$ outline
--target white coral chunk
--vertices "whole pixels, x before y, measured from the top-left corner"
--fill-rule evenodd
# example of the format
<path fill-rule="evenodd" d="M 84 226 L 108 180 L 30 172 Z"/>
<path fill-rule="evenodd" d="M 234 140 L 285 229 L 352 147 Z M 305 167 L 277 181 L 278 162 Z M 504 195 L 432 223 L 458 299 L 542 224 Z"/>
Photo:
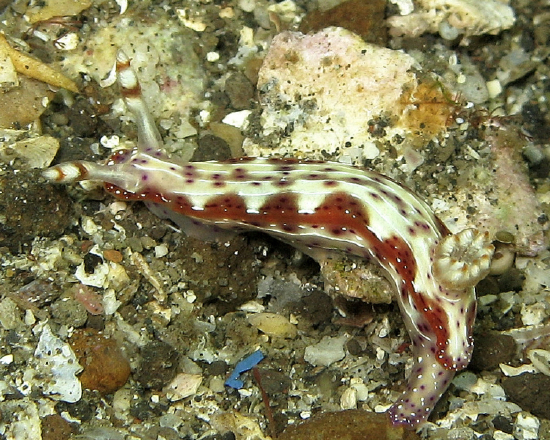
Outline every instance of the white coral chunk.
<path fill-rule="evenodd" d="M 515 23 L 515 17 L 513 9 L 504 2 L 496 0 L 479 1 L 473 0 L 418 0 L 416 11 L 408 15 L 389 17 L 388 22 L 391 34 L 395 36 L 405 35 L 413 38 L 426 32 L 436 33 L 440 32 L 443 36 L 451 34 L 450 29 L 454 29 L 456 33 L 468 37 L 486 34 L 495 35 L 503 30 L 508 29 Z"/>

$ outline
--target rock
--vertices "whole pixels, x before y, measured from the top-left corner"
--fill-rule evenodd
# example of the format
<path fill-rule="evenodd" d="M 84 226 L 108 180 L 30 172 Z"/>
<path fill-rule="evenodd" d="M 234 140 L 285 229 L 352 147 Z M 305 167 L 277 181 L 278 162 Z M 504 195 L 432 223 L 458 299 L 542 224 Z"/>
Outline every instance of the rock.
<path fill-rule="evenodd" d="M 54 414 L 45 416 L 41 419 L 42 431 L 42 440 L 67 440 L 75 431 L 69 422 L 67 422 L 64 418 L 57 414 Z"/>
<path fill-rule="evenodd" d="M 297 333 L 296 327 L 290 323 L 288 319 L 282 315 L 271 313 L 258 313 L 248 317 L 248 320 L 251 325 L 269 336 L 292 339 L 296 337 Z"/>
<path fill-rule="evenodd" d="M 0 94 L 0 128 L 8 128 L 23 127 L 37 120 L 46 109 L 44 105 L 45 100 L 51 100 L 55 94 L 48 88 L 48 85 L 39 81 L 21 76 L 19 77 L 20 87 L 12 89 L 4 93 Z"/>
<path fill-rule="evenodd" d="M 80 380 L 84 388 L 92 390 L 97 390 L 103 395 L 113 393 L 125 384 L 129 376 L 131 371 L 129 362 L 124 356 L 120 348 L 115 340 L 107 337 L 94 329 L 87 328 L 75 331 L 71 339 L 71 345 L 84 369 L 80 376 Z"/>
<path fill-rule="evenodd" d="M 86 322 L 88 317 L 87 312 L 84 306 L 76 300 L 72 298 L 62 298 L 51 305 L 51 312 L 53 317 L 59 322 L 61 322 L 68 326 L 76 328 L 82 327 Z"/>
<path fill-rule="evenodd" d="M 77 15 L 84 10 L 90 7 L 92 4 L 92 0 L 46 0 L 46 1 L 34 4 L 27 9 L 26 13 L 30 22 L 35 23 L 47 20 L 59 16 L 68 16 Z"/>
<path fill-rule="evenodd" d="M 231 158 L 231 151 L 226 141 L 219 137 L 209 134 L 207 134 L 199 138 L 198 147 L 193 154 L 192 161 L 224 160 Z"/>
<path fill-rule="evenodd" d="M 336 26 L 341 27 L 358 34 L 367 42 L 373 43 L 382 46 L 386 46 L 387 42 L 387 30 L 384 21 L 384 17 L 386 1 L 382 0 L 367 1 L 361 0 L 349 0 L 341 3 L 336 6 L 324 11 L 316 10 L 309 13 L 305 16 L 300 25 L 300 31 L 304 33 L 309 33 L 314 31 L 318 31 L 331 26 Z"/>
<path fill-rule="evenodd" d="M 241 110 L 250 108 L 252 100 L 254 96 L 254 87 L 245 75 L 239 71 L 229 76 L 225 82 L 225 91 L 231 102 L 232 107 L 237 110 Z"/>
<path fill-rule="evenodd" d="M 489 371 L 498 368 L 499 364 L 503 363 L 507 363 L 515 357 L 517 347 L 515 341 L 511 336 L 491 333 L 487 334 L 476 335 L 475 338 L 474 350 L 470 367 L 475 371 Z"/>
<path fill-rule="evenodd" d="M 419 36 L 425 32 L 439 33 L 444 39 L 453 40 L 462 34 L 465 38 L 462 43 L 467 45 L 468 37 L 486 34 L 495 35 L 506 29 L 511 28 L 515 21 L 514 11 L 505 1 L 493 0 L 488 0 L 481 2 L 474 0 L 419 0 L 416 4 L 415 12 L 389 17 L 387 21 L 390 28 L 390 34 L 394 36 L 405 35 L 409 37 Z"/>
<path fill-rule="evenodd" d="M 392 427 L 386 414 L 382 414 L 372 413 L 361 410 L 348 410 L 346 411 L 325 413 L 317 415 L 297 425 L 289 426 L 277 439 L 282 440 L 374 440 L 398 440 L 400 439 L 407 440 L 421 439 L 414 431 L 407 430 L 402 427 Z"/>
<path fill-rule="evenodd" d="M 173 347 L 166 343 L 160 341 L 151 343 L 144 347 L 141 353 L 141 364 L 135 376 L 136 381 L 143 387 L 158 390 L 162 389 L 166 385 L 175 377 L 179 358 L 179 354 Z"/>
<path fill-rule="evenodd" d="M 550 377 L 543 374 L 534 374 L 527 373 L 516 376 L 507 378 L 503 381 L 502 385 L 509 399 L 520 406 L 523 409 L 530 412 L 535 416 L 550 419 L 550 407 L 547 402 L 550 402 Z"/>
<path fill-rule="evenodd" d="M 318 343 L 314 345 L 306 347 L 304 357 L 305 361 L 315 366 L 328 366 L 344 358 L 345 354 L 344 346 L 349 337 L 345 334 L 339 337 L 330 337 L 326 336 Z"/>
<path fill-rule="evenodd" d="M 328 28 L 315 34 L 304 35 L 296 32 L 282 32 L 274 38 L 259 73 L 257 89 L 260 95 L 262 111 L 259 121 L 251 121 L 255 137 L 244 139 L 243 150 L 250 156 L 288 155 L 311 159 L 335 159 L 344 163 L 363 164 L 363 160 L 377 157 L 379 149 L 391 144 L 400 154 L 405 145 L 391 139 L 409 136 L 422 146 L 445 128 L 452 108 L 446 102 L 439 87 L 429 82 L 420 83 L 413 68 L 418 69 L 416 61 L 407 54 L 366 43 L 358 36 L 342 28 Z M 419 105 L 426 102 L 435 102 L 439 105 Z"/>

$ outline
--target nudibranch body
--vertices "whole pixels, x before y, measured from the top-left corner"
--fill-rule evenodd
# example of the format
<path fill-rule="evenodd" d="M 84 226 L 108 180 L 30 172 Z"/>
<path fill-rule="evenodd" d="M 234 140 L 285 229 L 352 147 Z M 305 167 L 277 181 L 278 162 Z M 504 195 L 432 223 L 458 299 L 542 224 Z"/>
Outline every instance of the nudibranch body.
<path fill-rule="evenodd" d="M 415 426 L 425 420 L 457 371 L 467 366 L 472 352 L 472 330 L 476 309 L 474 285 L 487 274 L 493 249 L 486 235 L 469 229 L 453 236 L 424 201 L 408 189 L 389 178 L 375 172 L 335 163 L 281 159 L 263 159 L 243 158 L 222 162 L 183 163 L 170 159 L 163 153 L 161 138 L 141 96 L 140 87 L 125 55 L 120 53 L 117 59 L 118 76 L 125 102 L 136 117 L 138 128 L 138 145 L 137 149 L 116 152 L 104 165 L 87 162 L 64 163 L 44 171 L 45 177 L 54 182 L 70 182 L 89 180 L 104 182 L 106 190 L 119 199 L 143 201 L 160 216 L 171 218 L 189 233 L 205 225 L 224 229 L 259 230 L 290 243 L 316 258 L 319 250 L 342 252 L 377 261 L 387 272 L 396 287 L 396 298 L 411 339 L 415 361 L 407 388 L 400 399 L 391 406 L 388 412 L 393 423 Z"/>

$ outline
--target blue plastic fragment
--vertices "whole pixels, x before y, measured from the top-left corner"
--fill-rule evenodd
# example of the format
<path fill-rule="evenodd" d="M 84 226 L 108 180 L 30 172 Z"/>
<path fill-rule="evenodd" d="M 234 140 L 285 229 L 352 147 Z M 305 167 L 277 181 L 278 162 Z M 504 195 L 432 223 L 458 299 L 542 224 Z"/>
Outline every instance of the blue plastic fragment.
<path fill-rule="evenodd" d="M 244 383 L 240 380 L 238 378 L 240 374 L 249 370 L 253 368 L 264 358 L 264 354 L 259 350 L 257 350 L 239 362 L 238 362 L 230 376 L 225 380 L 225 385 L 231 387 L 235 389 L 240 389 L 243 387 Z"/>

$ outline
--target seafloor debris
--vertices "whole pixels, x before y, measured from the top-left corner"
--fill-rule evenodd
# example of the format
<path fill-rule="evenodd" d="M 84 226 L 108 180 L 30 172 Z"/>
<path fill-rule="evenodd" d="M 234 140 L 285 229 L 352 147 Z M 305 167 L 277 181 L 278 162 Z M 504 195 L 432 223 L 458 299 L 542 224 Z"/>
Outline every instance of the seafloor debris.
<path fill-rule="evenodd" d="M 405 35 L 409 37 L 419 36 L 425 32 L 439 33 L 443 39 L 452 40 L 462 37 L 461 44 L 468 44 L 468 37 L 486 34 L 495 35 L 503 30 L 508 29 L 514 24 L 515 18 L 514 11 L 509 5 L 509 1 L 487 0 L 481 2 L 473 0 L 419 0 L 414 3 L 416 7 L 413 13 L 411 10 L 403 11 L 403 15 L 396 15 L 388 18 L 387 22 L 390 27 L 390 33 L 394 36 Z"/>
<path fill-rule="evenodd" d="M 346 163 L 361 164 L 366 159 L 376 157 L 381 144 L 397 135 L 405 136 L 410 130 L 406 123 L 408 111 L 415 108 L 402 100 L 404 92 L 408 89 L 412 95 L 418 86 L 417 78 L 413 71 L 416 61 L 407 54 L 366 43 L 358 36 L 341 28 L 330 28 L 311 35 L 289 32 L 283 32 L 274 38 L 259 73 L 258 88 L 263 109 L 260 117 L 262 130 L 252 138 L 245 139 L 243 147 L 248 156 L 266 156 L 274 153 L 312 159 L 334 158 Z"/>
<path fill-rule="evenodd" d="M 42 21 L 51 19 L 55 17 L 76 15 L 93 5 L 91 0 L 45 0 L 40 2 L 31 2 L 31 4 L 25 13 L 30 23 L 36 23 Z"/>
<path fill-rule="evenodd" d="M 46 83 L 56 87 L 61 87 L 73 92 L 78 93 L 78 86 L 71 80 L 59 72 L 53 69 L 47 65 L 15 49 L 10 46 L 3 34 L 0 34 L 0 45 L 2 52 L 8 54 L 14 67 L 17 72 Z"/>
<path fill-rule="evenodd" d="M 74 333 L 70 340 L 71 346 L 78 359 L 78 361 L 83 368 L 82 372 L 79 377 L 80 382 L 83 388 L 93 390 L 97 390 L 102 394 L 109 394 L 114 392 L 123 386 L 126 382 L 130 374 L 130 364 L 123 354 L 116 341 L 103 335 L 96 330 L 88 328 L 79 330 Z"/>

